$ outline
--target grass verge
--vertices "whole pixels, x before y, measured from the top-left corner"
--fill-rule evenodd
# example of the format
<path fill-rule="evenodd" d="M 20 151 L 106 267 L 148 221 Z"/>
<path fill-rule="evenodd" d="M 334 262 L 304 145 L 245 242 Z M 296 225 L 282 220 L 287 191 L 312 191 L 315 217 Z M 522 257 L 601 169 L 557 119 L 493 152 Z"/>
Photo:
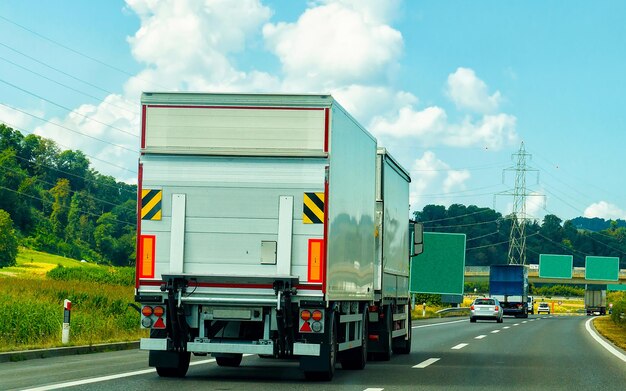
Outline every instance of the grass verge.
<path fill-rule="evenodd" d="M 622 349 L 626 350 L 626 327 L 621 326 L 613 322 L 609 316 L 600 316 L 602 317 L 597 317 L 593 320 L 593 324 L 596 330 L 603 336 L 614 344 Z"/>

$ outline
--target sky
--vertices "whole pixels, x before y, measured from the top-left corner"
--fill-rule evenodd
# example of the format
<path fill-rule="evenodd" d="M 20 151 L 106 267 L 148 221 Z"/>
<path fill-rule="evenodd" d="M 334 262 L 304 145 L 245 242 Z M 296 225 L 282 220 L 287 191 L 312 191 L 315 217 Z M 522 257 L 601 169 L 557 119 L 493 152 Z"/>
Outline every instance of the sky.
<path fill-rule="evenodd" d="M 402 1 L 398 0 L 90 0 L 3 0 L 0 4 L 0 121 L 26 134 L 33 133 L 55 140 L 62 149 L 81 149 L 98 172 L 136 184 L 140 121 L 140 93 L 149 91 L 331 93 L 411 174 L 411 212 L 430 204 L 449 205 L 454 203 L 494 208 L 505 215 L 512 211 L 517 159 L 522 143 L 527 154 L 526 216 L 541 221 L 546 214 L 555 214 L 565 221 L 579 216 L 626 220 L 626 178 L 623 161 L 626 136 L 626 1 L 529 0 L 525 2 L 441 0 Z"/>

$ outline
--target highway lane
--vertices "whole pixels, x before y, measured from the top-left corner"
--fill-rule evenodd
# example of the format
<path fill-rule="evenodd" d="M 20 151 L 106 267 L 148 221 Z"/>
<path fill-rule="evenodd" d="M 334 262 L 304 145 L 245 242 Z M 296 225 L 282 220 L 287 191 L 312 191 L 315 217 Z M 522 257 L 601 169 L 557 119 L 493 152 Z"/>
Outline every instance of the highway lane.
<path fill-rule="evenodd" d="M 329 383 L 306 383 L 296 361 L 263 359 L 253 356 L 244 358 L 241 368 L 220 368 L 207 357 L 195 357 L 193 362 L 204 362 L 191 367 L 186 379 L 162 379 L 147 367 L 147 353 L 139 351 L 113 352 L 0 364 L 0 389 L 19 389 L 54 384 L 66 389 L 70 384 L 63 382 L 140 371 L 144 373 L 86 384 L 76 383 L 75 389 L 101 390 L 122 389 L 157 390 L 175 388 L 179 390 L 214 389 L 225 390 L 254 389 L 259 391 L 288 389 L 319 390 L 376 390 L 433 389 L 437 390 L 464 389 L 542 389 L 559 390 L 572 389 L 623 390 L 626 383 L 626 364 L 609 353 L 590 337 L 584 326 L 587 317 L 550 317 L 543 315 L 523 319 L 505 318 L 504 323 L 486 322 L 471 323 L 466 319 L 446 320 L 444 325 L 440 319 L 414 323 L 413 354 L 394 357 L 389 362 L 369 362 L 364 371 L 343 371 L 339 366 L 333 381 Z"/>

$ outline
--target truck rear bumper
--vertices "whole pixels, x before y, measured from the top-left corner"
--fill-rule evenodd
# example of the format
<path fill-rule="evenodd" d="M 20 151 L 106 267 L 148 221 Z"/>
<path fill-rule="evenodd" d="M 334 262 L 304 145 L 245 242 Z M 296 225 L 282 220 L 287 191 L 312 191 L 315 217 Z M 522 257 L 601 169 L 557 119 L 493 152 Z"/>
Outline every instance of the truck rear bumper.
<path fill-rule="evenodd" d="M 187 351 L 194 353 L 220 353 L 245 354 L 274 355 L 274 345 L 272 341 L 267 341 L 261 344 L 257 343 L 223 343 L 201 342 L 187 342 Z M 164 338 L 142 338 L 140 341 L 140 349 L 144 350 L 163 351 L 167 351 L 169 346 L 169 340 Z M 320 356 L 320 344 L 306 343 L 297 342 L 293 344 L 293 354 L 296 356 Z"/>

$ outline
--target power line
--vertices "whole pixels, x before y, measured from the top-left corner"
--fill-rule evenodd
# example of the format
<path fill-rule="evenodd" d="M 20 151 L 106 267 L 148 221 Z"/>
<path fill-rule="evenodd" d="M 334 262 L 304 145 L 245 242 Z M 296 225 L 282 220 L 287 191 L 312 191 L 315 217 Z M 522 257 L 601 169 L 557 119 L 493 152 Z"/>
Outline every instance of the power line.
<path fill-rule="evenodd" d="M 50 201 L 49 200 L 45 200 L 39 197 L 34 196 L 20 191 L 11 189 L 7 187 L 0 185 L 0 189 L 8 190 L 9 191 L 34 199 L 38 200 L 44 203 L 50 203 Z M 96 217 L 101 217 L 101 215 L 86 211 L 79 209 L 78 210 L 78 211 L 84 213 L 82 214 L 90 215 Z M 136 225 L 136 222 L 131 222 L 114 219 L 112 219 L 113 221 L 124 224 L 131 225 Z"/>
<path fill-rule="evenodd" d="M 136 154 L 139 153 L 137 151 L 99 138 L 94 136 L 92 136 L 56 123 L 41 117 L 35 115 L 25 111 L 11 106 L 0 102 L 0 105 L 4 106 L 13 110 L 20 112 L 29 116 L 62 128 L 72 132 L 101 142 L 122 149 L 132 152 Z M 121 166 L 116 166 L 118 167 L 132 172 L 132 171 L 126 168 Z"/>
<path fill-rule="evenodd" d="M 35 35 L 45 40 L 61 47 L 71 52 L 88 59 L 121 73 L 130 77 L 135 77 L 137 76 L 125 70 L 110 64 L 81 52 L 74 49 L 64 44 L 43 35 L 16 22 L 12 21 L 5 17 L 0 16 L 1 19 Z M 150 84 L 157 86 L 161 88 L 166 89 L 166 88 L 150 81 L 149 85 Z M 148 83 L 147 81 L 137 77 L 137 79 L 142 81 Z"/>
<path fill-rule="evenodd" d="M 443 196 L 447 196 L 452 194 L 456 194 L 469 192 L 473 191 L 482 190 L 490 188 L 497 187 L 501 186 L 501 184 L 495 184 L 497 185 L 493 185 L 466 190 L 457 191 L 453 192 L 442 193 L 426 194 L 421 194 L 418 196 L 423 197 L 430 197 Z M 470 195 L 475 197 L 475 194 Z"/>
<path fill-rule="evenodd" d="M 83 95 L 90 98 L 94 99 L 109 106 L 115 107 L 133 114 L 139 115 L 138 111 L 129 109 L 106 101 L 105 100 L 90 94 L 84 92 L 60 82 L 46 76 L 40 73 L 34 71 L 16 63 L 5 58 L 0 57 L 0 60 L 4 61 L 17 67 L 25 71 L 29 72 L 56 84 Z"/>
<path fill-rule="evenodd" d="M 429 223 L 443 221 L 447 220 L 454 219 L 461 217 L 465 217 L 487 212 L 489 211 L 493 211 L 493 210 L 486 208 L 479 211 L 474 212 L 457 216 L 444 218 L 440 219 L 425 221 L 419 221 L 424 224 Z"/>
<path fill-rule="evenodd" d="M 137 172 L 122 166 L 119 166 L 109 161 L 101 159 L 92 155 L 84 154 L 93 159 L 112 166 L 118 168 L 123 169 L 132 173 L 137 174 Z M 2 122 L 10 127 L 23 133 L 31 134 L 35 135 L 35 133 L 21 129 L 5 121 L 0 120 Z M 55 144 L 57 144 L 67 149 L 67 150 L 71 150 L 71 148 L 54 140 Z M 44 165 L 46 167 L 57 170 L 56 168 Z M 72 174 L 59 170 L 59 171 L 67 174 L 72 175 Z M 20 110 L 17 110 L 25 114 L 29 114 Z M 5 105 L 3 106 L 11 108 L 10 106 Z M 45 118 L 44 121 L 49 122 Z M 1 102 L 0 105 L 4 105 Z M 34 118 L 42 119 L 38 117 Z M 40 162 L 36 164 L 41 164 Z M 61 125 L 56 125 L 59 126 Z"/>
<path fill-rule="evenodd" d="M 85 195 L 95 201 L 113 206 L 121 206 L 116 203 L 110 202 L 111 201 L 102 200 L 88 193 L 85 193 Z M 52 187 L 56 186 L 56 184 L 44 180 L 40 178 L 34 177 L 30 177 L 33 178 L 37 181 L 51 186 Z M 12 172 L 16 174 L 21 174 L 21 173 L 17 171 L 7 167 L 4 167 L 0 166 L 1 169 L 2 167 L 5 171 L 9 171 Z M 70 193 L 77 194 L 75 193 L 80 193 L 80 191 L 72 190 L 70 188 Z"/>
<path fill-rule="evenodd" d="M 97 89 L 108 94 L 115 94 L 115 93 L 100 87 L 82 79 L 76 77 L 66 72 L 54 67 L 47 64 L 12 47 L 1 42 L 0 41 L 0 46 L 2 46 L 31 60 L 37 63 L 62 74 L 68 77 Z"/>
<path fill-rule="evenodd" d="M 466 239 L 466 243 L 467 242 L 480 239 L 485 237 L 500 233 L 500 231 L 495 231 L 490 233 L 476 237 L 470 238 L 471 239 Z"/>
<path fill-rule="evenodd" d="M 136 138 L 139 138 L 139 136 L 133 133 L 98 120 L 91 117 L 83 114 L 65 106 L 59 104 L 32 92 L 22 88 L 5 80 L 1 79 L 0 78 L 0 82 L 4 83 L 14 88 L 45 101 L 51 104 L 68 111 L 69 112 L 89 120 L 129 135 Z"/>

